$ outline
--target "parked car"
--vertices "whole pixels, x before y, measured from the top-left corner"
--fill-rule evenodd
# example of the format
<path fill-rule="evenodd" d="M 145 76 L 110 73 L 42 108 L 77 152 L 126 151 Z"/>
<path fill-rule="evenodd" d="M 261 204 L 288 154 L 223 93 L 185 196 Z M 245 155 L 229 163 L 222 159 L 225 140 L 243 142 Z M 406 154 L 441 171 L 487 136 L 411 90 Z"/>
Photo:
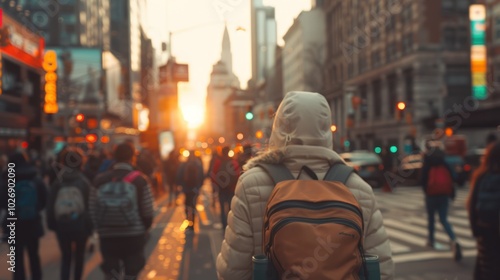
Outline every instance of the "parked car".
<path fill-rule="evenodd" d="M 377 154 L 367 151 L 360 150 L 347 153 L 342 153 L 340 155 L 348 165 L 354 168 L 357 172 L 360 177 L 366 181 L 373 187 L 382 187 L 384 183 L 384 178 L 383 171 L 384 167 L 381 159 Z"/>

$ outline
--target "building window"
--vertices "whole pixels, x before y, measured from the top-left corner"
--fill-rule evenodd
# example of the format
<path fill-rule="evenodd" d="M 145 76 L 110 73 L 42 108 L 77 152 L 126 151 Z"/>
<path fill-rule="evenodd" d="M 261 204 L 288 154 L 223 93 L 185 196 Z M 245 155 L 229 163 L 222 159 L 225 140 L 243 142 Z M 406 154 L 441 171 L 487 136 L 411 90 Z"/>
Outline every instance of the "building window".
<path fill-rule="evenodd" d="M 389 101 L 389 111 L 391 118 L 395 115 L 396 103 L 398 102 L 397 97 L 396 87 L 397 83 L 397 79 L 395 74 L 393 74 L 388 76 L 387 82 Z"/>
<path fill-rule="evenodd" d="M 464 13 L 468 13 L 469 9 L 469 5 L 471 1 L 469 0 L 456 0 L 456 8 L 457 12 Z"/>
<path fill-rule="evenodd" d="M 368 117 L 367 99 L 367 87 L 368 86 L 364 85 L 360 87 L 360 91 L 361 105 L 360 103 L 361 120 L 365 121 Z"/>
<path fill-rule="evenodd" d="M 402 40 L 403 48 L 403 54 L 407 54 L 411 52 L 412 52 L 413 48 L 413 34 L 411 33 L 409 34 L 405 34 L 403 37 L 403 42 Z"/>
<path fill-rule="evenodd" d="M 406 101 L 408 102 L 412 102 L 413 100 L 413 70 L 410 68 L 403 71 L 403 75 L 405 83 L 405 91 Z"/>
<path fill-rule="evenodd" d="M 377 50 L 376 50 L 372 52 L 372 67 L 374 68 L 380 65 L 380 52 Z"/>
<path fill-rule="evenodd" d="M 396 56 L 396 46 L 394 42 L 388 44 L 386 50 L 386 58 L 387 62 L 389 62 L 393 60 Z"/>
<path fill-rule="evenodd" d="M 377 80 L 373 82 L 373 106 L 374 118 L 377 119 L 381 117 L 382 110 L 382 106 L 381 87 L 381 81 L 379 80 Z"/>
<path fill-rule="evenodd" d="M 445 79 L 448 86 L 469 86 L 470 84 L 470 71 L 469 67 L 461 65 L 447 65 L 446 74 Z"/>
<path fill-rule="evenodd" d="M 443 12 L 452 12 L 454 7 L 454 5 L 453 0 L 442 0 L 442 8 Z"/>
<path fill-rule="evenodd" d="M 402 12 L 402 22 L 403 24 L 407 24 L 411 23 L 412 19 L 412 5 L 410 4 L 406 5 L 405 5 Z"/>
<path fill-rule="evenodd" d="M 443 32 L 443 44 L 445 49 L 450 50 L 454 49 L 455 47 L 455 39 L 456 41 L 455 29 L 453 28 L 445 28 Z"/>

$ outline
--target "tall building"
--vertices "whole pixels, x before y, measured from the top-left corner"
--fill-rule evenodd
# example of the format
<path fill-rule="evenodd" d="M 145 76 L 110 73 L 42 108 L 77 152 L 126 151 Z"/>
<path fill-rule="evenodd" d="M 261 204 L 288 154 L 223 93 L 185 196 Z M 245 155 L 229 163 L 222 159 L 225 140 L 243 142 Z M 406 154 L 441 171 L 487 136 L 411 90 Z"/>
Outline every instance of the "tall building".
<path fill-rule="evenodd" d="M 252 78 L 256 84 L 264 80 L 268 70 L 273 67 L 275 60 L 275 50 L 277 42 L 277 33 L 274 7 L 264 6 L 262 0 L 251 0 L 251 21 L 252 57 Z"/>
<path fill-rule="evenodd" d="M 228 130 L 226 127 L 225 114 L 226 116 L 224 105 L 227 98 L 233 93 L 235 89 L 239 89 L 239 80 L 230 69 L 232 69 L 232 56 L 230 46 L 230 40 L 227 28 L 227 25 L 224 30 L 222 44 L 221 59 L 214 65 L 212 70 L 209 84 L 207 88 L 206 111 L 205 133 L 207 137 L 231 137 L 228 134 Z"/>
<path fill-rule="evenodd" d="M 336 148 L 363 149 L 372 149 L 377 146 L 394 145 L 403 150 L 406 140 L 422 140 L 430 137 L 436 127 L 436 120 L 443 118 L 449 121 L 447 117 L 456 104 L 463 106 L 471 95 L 470 60 L 468 8 L 472 1 L 468 0 L 452 1 L 425 0 L 421 1 L 365 1 L 357 0 L 347 1 L 325 1 L 324 8 L 327 20 L 327 62 L 326 69 L 328 77 L 326 96 L 330 101 L 334 119 L 338 129 L 335 138 L 337 144 Z M 404 102 L 407 107 L 400 112 L 396 107 L 399 102 Z"/>
<path fill-rule="evenodd" d="M 284 74 L 283 85 L 284 93 L 291 91 L 312 91 L 322 93 L 325 88 L 325 79 L 323 70 L 326 56 L 326 49 L 325 42 L 326 32 L 324 11 L 320 9 L 312 9 L 314 10 L 301 12 L 283 38 L 285 42 L 283 49 L 283 68 Z"/>

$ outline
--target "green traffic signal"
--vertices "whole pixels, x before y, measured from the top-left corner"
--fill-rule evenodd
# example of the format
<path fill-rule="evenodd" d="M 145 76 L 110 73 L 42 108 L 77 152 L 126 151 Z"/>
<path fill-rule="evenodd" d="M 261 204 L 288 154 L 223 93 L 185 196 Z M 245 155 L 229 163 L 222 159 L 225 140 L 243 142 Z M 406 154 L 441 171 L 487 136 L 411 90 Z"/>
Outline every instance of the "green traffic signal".
<path fill-rule="evenodd" d="M 350 142 L 351 141 L 347 140 L 345 141 L 344 142 L 344 146 L 346 147 L 350 147 Z"/>
<path fill-rule="evenodd" d="M 380 154 L 382 152 L 382 148 L 377 146 L 377 147 L 374 148 L 375 153 Z"/>
<path fill-rule="evenodd" d="M 247 112 L 245 116 L 247 120 L 252 120 L 254 116 L 252 112 Z"/>
<path fill-rule="evenodd" d="M 390 148 L 390 152 L 392 153 L 396 153 L 398 150 L 399 149 L 395 146 L 391 146 Z"/>

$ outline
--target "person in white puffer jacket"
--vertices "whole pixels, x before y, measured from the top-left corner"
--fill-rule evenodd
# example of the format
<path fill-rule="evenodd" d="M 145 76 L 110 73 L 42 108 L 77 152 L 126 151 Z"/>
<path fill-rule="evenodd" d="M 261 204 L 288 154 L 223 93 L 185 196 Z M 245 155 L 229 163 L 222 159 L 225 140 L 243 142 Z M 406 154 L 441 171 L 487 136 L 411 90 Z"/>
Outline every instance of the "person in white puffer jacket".
<path fill-rule="evenodd" d="M 275 117 L 267 151 L 252 159 L 243 167 L 244 173 L 240 176 L 231 205 L 231 211 L 228 216 L 228 225 L 225 232 L 225 236 L 217 262 L 218 279 L 231 280 L 248 280 L 252 278 L 252 256 L 262 253 L 262 230 L 266 204 L 274 186 L 272 180 L 262 168 L 256 166 L 260 163 L 279 163 L 284 164 L 296 178 L 302 166 L 307 165 L 317 174 L 319 178 L 323 178 L 331 165 L 338 163 L 345 163 L 337 153 L 333 151 L 333 143 L 331 129 L 331 111 L 327 101 L 323 96 L 317 93 L 296 91 L 287 93 L 278 109 Z M 363 214 L 365 227 L 364 232 L 364 248 L 367 254 L 378 255 L 380 263 L 381 279 L 389 280 L 394 278 L 394 269 L 389 240 L 384 227 L 382 215 L 377 205 L 372 188 L 362 179 L 357 175 L 352 173 L 345 184 L 360 203 Z"/>

